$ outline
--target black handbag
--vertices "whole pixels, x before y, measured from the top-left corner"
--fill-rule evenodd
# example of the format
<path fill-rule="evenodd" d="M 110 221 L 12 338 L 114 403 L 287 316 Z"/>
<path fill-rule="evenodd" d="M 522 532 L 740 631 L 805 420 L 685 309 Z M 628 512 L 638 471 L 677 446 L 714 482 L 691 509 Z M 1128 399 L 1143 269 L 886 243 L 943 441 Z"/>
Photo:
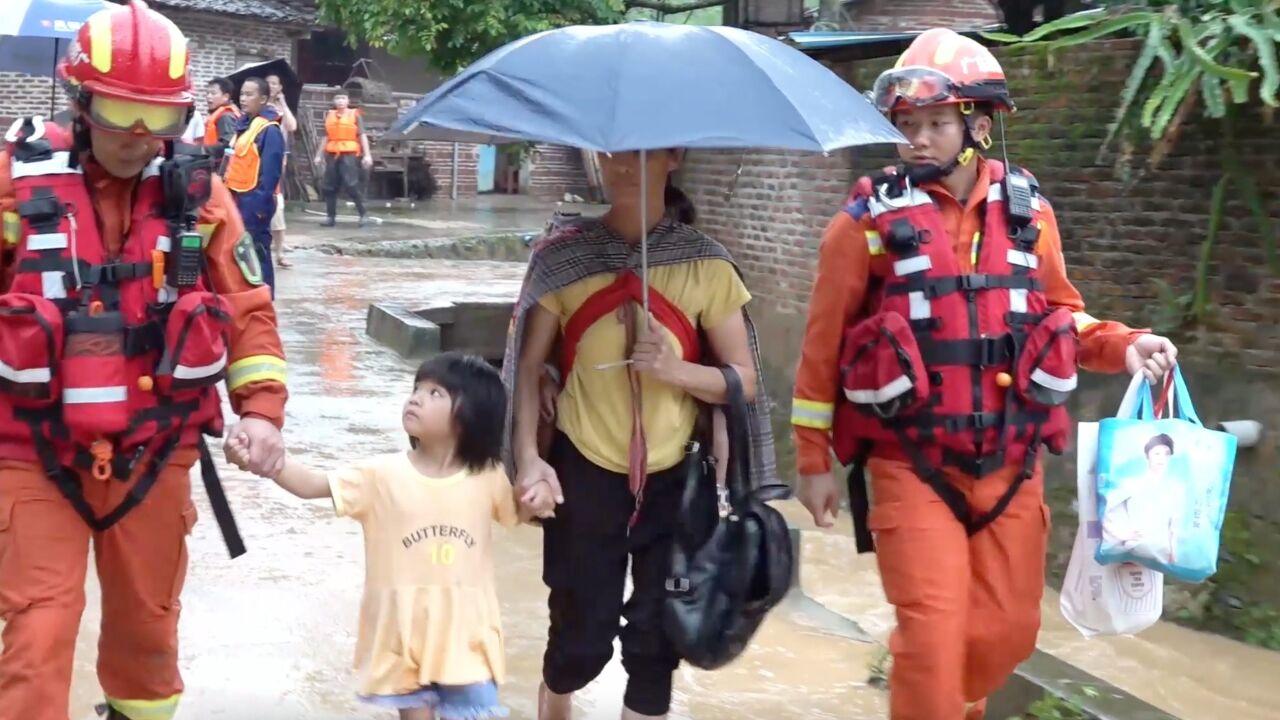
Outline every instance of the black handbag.
<path fill-rule="evenodd" d="M 721 487 L 716 480 L 715 465 L 707 450 L 710 445 L 691 440 L 686 459 L 687 477 L 674 535 L 671 571 L 667 581 L 664 622 L 669 639 L 682 658 L 696 667 L 710 670 L 726 665 L 742 653 L 768 613 L 788 592 L 795 560 L 787 523 L 781 514 L 765 502 L 790 496 L 790 487 L 780 484 L 752 488 L 748 412 L 740 377 L 733 368 L 721 367 L 728 388 L 727 423 L 730 447 L 725 485 Z"/>

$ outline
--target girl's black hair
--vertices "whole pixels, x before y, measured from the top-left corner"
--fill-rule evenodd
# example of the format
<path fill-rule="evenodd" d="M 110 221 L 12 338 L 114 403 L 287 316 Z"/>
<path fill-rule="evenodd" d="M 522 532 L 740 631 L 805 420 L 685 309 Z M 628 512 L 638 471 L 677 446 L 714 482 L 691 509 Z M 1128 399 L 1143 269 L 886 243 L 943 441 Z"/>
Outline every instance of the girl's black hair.
<path fill-rule="evenodd" d="M 498 371 L 484 359 L 475 355 L 452 351 L 437 355 L 423 362 L 417 370 L 414 380 L 414 387 L 423 382 L 432 382 L 444 389 L 451 398 L 453 419 L 457 437 L 457 457 L 471 472 L 480 472 L 499 462 L 501 456 L 507 401 L 506 388 Z M 410 446 L 416 449 L 418 440 L 410 436 Z"/>
<path fill-rule="evenodd" d="M 667 215 L 674 220 L 685 225 L 692 225 L 696 222 L 697 216 L 696 207 L 686 194 L 674 184 L 670 176 L 668 176 L 664 193 L 665 206 Z"/>

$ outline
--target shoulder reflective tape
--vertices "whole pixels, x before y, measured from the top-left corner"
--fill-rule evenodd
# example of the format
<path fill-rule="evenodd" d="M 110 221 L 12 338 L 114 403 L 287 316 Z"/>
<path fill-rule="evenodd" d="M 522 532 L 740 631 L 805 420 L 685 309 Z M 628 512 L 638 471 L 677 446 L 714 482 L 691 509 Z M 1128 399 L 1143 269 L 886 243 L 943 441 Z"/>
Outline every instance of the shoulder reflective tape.
<path fill-rule="evenodd" d="M 44 250 L 65 249 L 68 245 L 68 237 L 66 233 L 46 233 L 42 234 L 33 234 L 27 237 L 27 248 L 31 250 Z"/>
<path fill-rule="evenodd" d="M 35 177 L 53 175 L 82 174 L 82 170 L 79 166 L 70 168 L 70 152 L 63 151 L 52 153 L 51 157 L 44 160 L 28 162 L 13 161 L 11 168 L 11 179 L 16 180 L 29 177 Z"/>
<path fill-rule="evenodd" d="M 64 404 L 95 404 L 126 401 L 128 394 L 128 386 L 104 386 L 98 387 L 64 388 L 62 394 L 62 400 Z"/>
<path fill-rule="evenodd" d="M 1085 312 L 1074 312 L 1072 316 L 1078 331 L 1082 332 L 1089 327 L 1098 323 L 1097 319 Z"/>
<path fill-rule="evenodd" d="M 287 364 L 283 359 L 269 355 L 248 356 L 234 362 L 229 366 L 226 383 L 229 391 L 233 391 L 238 388 L 249 383 L 261 381 L 275 381 L 284 384 L 287 378 Z"/>
<path fill-rule="evenodd" d="M 176 365 L 173 370 L 172 377 L 177 380 L 191 380 L 208 378 L 222 371 L 227 366 L 227 356 L 225 351 L 222 356 L 214 362 L 203 366 L 196 366 Z"/>
<path fill-rule="evenodd" d="M 0 360 L 0 377 L 6 379 L 15 384 L 47 383 L 51 381 L 52 376 L 50 367 L 24 369 L 20 370 L 12 367 Z"/>
<path fill-rule="evenodd" d="M 826 430 L 832 427 L 834 412 L 834 403 L 825 403 L 797 398 L 793 398 L 792 403 L 791 425 L 822 430 Z"/>
<path fill-rule="evenodd" d="M 894 261 L 893 265 L 896 276 L 904 276 L 917 273 L 924 272 L 932 268 L 930 256 L 921 254 L 917 256 Z"/>
<path fill-rule="evenodd" d="M 156 238 L 156 249 L 166 253 L 170 252 L 172 247 L 172 242 L 170 236 L 160 236 Z"/>
<path fill-rule="evenodd" d="M 175 715 L 181 695 L 177 693 L 167 698 L 158 700 L 134 700 L 107 697 L 108 704 L 118 712 L 131 720 L 171 720 Z"/>
<path fill-rule="evenodd" d="M 987 196 L 987 202 L 990 203 L 1002 202 L 1004 199 L 1003 186 L 999 183 L 991 183 L 989 186 Z"/>
<path fill-rule="evenodd" d="M 865 235 L 870 253 L 873 256 L 883 255 L 885 252 L 880 234 L 875 230 L 866 230 Z"/>
<path fill-rule="evenodd" d="M 17 212 L 3 212 L 3 236 L 4 240 L 7 245 L 16 245 L 20 239 L 21 231 L 21 219 Z"/>

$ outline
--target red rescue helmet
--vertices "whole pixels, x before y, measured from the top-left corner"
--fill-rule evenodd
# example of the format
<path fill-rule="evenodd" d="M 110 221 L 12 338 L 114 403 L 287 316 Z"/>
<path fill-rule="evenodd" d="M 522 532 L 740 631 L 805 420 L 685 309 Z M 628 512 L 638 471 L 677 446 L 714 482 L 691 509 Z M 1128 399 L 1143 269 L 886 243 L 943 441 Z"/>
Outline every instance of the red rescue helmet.
<path fill-rule="evenodd" d="M 113 7 L 95 13 L 81 28 L 58 67 L 59 76 L 76 98 L 90 123 L 105 130 L 124 132 L 142 132 L 162 137 L 177 137 L 184 131 L 194 104 L 188 72 L 189 60 L 187 39 L 172 21 L 148 7 L 143 0 L 131 0 L 128 5 Z"/>
<path fill-rule="evenodd" d="M 996 111 L 1013 112 L 1016 108 L 1008 93 L 1006 77 L 999 62 L 986 47 L 949 29 L 934 28 L 919 35 L 901 56 L 893 68 L 882 73 L 877 79 L 871 93 L 871 98 L 878 109 L 886 113 L 902 107 L 965 103 L 990 103 Z"/>

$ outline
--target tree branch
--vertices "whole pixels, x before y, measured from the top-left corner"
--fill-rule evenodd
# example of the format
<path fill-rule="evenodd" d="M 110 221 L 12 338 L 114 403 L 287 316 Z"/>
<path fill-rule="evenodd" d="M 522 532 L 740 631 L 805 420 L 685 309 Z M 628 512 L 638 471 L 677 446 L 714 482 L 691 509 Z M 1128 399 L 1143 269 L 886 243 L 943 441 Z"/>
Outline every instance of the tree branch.
<path fill-rule="evenodd" d="M 654 10 L 667 14 L 675 14 L 725 5 L 729 0 L 695 0 L 683 3 L 671 3 L 660 0 L 625 0 L 624 5 L 627 10 L 637 8 Z"/>

